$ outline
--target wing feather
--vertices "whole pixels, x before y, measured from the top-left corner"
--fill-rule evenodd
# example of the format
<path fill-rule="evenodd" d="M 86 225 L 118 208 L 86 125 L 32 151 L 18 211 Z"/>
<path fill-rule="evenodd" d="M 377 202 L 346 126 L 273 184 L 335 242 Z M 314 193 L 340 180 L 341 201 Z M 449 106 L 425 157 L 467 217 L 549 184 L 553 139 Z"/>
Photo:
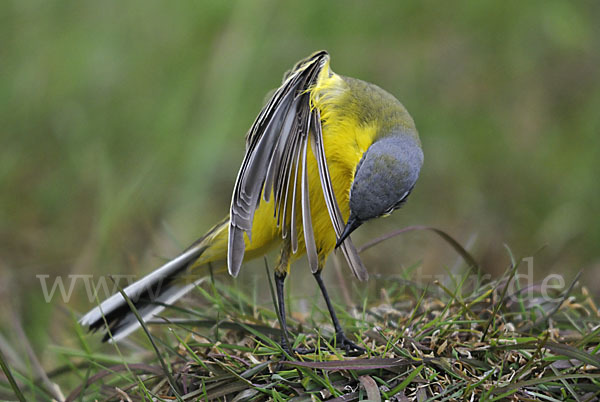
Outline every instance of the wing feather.
<path fill-rule="evenodd" d="M 279 172 L 280 165 L 286 149 L 286 146 L 291 135 L 291 130 L 296 112 L 298 107 L 297 103 L 292 103 L 287 109 L 285 119 L 279 132 L 280 138 L 277 142 L 273 153 L 270 159 L 264 187 L 265 189 L 269 189 L 273 188 L 273 180 L 275 180 L 277 172 Z M 266 202 L 270 201 L 271 191 L 263 191 L 263 197 Z M 274 197 L 275 197 L 274 202 L 277 204 L 279 194 L 275 192 Z"/>
<path fill-rule="evenodd" d="M 303 141 L 303 154 L 301 191 L 302 203 L 302 208 L 303 230 L 305 240 L 307 256 L 311 270 L 314 273 L 318 271 L 318 259 L 310 209 L 310 201 L 308 185 L 307 152 L 309 139 L 308 132 Z M 308 125 L 310 128 L 310 117 L 313 113 L 309 113 L 309 120 Z"/>
<path fill-rule="evenodd" d="M 298 248 L 297 233 L 296 202 L 297 182 L 298 172 L 300 161 L 300 153 L 299 140 L 294 147 L 294 156 L 293 183 L 291 205 L 290 225 L 290 229 L 292 252 L 296 253 Z"/>

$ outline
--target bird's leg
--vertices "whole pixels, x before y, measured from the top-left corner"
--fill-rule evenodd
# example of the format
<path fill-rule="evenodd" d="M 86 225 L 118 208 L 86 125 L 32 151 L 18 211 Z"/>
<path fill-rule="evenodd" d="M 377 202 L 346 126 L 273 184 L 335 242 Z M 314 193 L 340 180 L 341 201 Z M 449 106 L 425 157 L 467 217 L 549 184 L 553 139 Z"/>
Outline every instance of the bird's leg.
<path fill-rule="evenodd" d="M 291 357 L 291 350 L 288 342 L 287 333 L 288 335 L 284 294 L 284 281 L 289 271 L 290 263 L 290 259 L 292 252 L 290 236 L 288 236 L 283 242 L 279 257 L 274 272 L 274 276 L 276 288 L 277 303 L 278 315 L 280 320 L 281 330 L 281 338 L 280 345 Z"/>
<path fill-rule="evenodd" d="M 291 353 L 288 342 L 287 337 L 287 327 L 285 306 L 284 295 L 284 283 L 286 275 L 285 270 L 283 273 L 276 270 L 274 276 L 276 287 L 276 291 L 278 306 L 278 312 L 280 320 L 281 328 L 281 338 L 280 343 L 282 347 L 287 353 L 291 355 Z"/>
<path fill-rule="evenodd" d="M 289 271 L 290 263 L 290 258 L 292 253 L 290 237 L 288 236 L 286 240 L 283 243 L 279 259 L 276 265 L 274 275 L 276 287 L 277 304 L 277 309 L 281 327 L 281 338 L 280 345 L 291 357 L 293 352 L 299 354 L 313 353 L 314 349 L 297 348 L 292 350 L 290 347 L 287 336 L 287 325 L 284 294 L 284 281 Z"/>
<path fill-rule="evenodd" d="M 366 349 L 365 349 L 357 345 L 349 339 L 346 336 L 340 324 L 330 299 L 324 283 L 321 277 L 321 272 L 320 270 L 316 272 L 315 271 L 314 276 L 319 286 L 326 303 L 329 312 L 335 329 L 335 334 L 336 346 L 345 349 L 347 353 L 354 350 L 365 353 Z"/>

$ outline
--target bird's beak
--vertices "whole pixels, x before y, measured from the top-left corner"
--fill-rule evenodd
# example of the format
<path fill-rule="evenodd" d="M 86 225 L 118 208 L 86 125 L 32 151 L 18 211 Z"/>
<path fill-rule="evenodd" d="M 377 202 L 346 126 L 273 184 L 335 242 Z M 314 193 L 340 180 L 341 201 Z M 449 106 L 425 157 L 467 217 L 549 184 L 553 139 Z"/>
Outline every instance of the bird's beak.
<path fill-rule="evenodd" d="M 352 232 L 360 226 L 363 222 L 360 220 L 351 216 L 345 226 L 343 231 L 341 235 L 338 239 L 335 248 L 337 249 Z"/>

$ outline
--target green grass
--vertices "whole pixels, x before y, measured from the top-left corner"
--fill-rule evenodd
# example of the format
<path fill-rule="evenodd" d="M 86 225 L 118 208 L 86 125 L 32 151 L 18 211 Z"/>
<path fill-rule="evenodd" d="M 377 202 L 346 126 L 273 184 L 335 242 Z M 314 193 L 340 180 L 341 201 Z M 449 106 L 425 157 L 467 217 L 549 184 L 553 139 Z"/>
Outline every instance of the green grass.
<path fill-rule="evenodd" d="M 171 400 L 299 401 L 322 400 L 474 400 L 593 400 L 600 395 L 600 347 L 599 314 L 594 301 L 576 280 L 561 293 L 551 293 L 552 300 L 542 297 L 541 288 L 517 290 L 511 294 L 506 290 L 520 268 L 516 265 L 508 268 L 504 276 L 492 281 L 484 281 L 470 269 L 449 279 L 446 283 L 435 282 L 426 286 L 411 281 L 411 270 L 404 275 L 375 279 L 382 286 L 377 295 L 369 295 L 362 306 L 337 306 L 338 313 L 350 337 L 368 350 L 359 356 L 347 356 L 332 344 L 332 328 L 323 310 L 315 304 L 307 316 L 290 316 L 290 339 L 294 347 L 314 350 L 287 361 L 278 343 L 278 321 L 273 306 L 257 304 L 236 286 L 228 285 L 217 279 L 207 280 L 193 295 L 190 302 L 166 310 L 162 317 L 146 324 L 150 331 L 145 335 L 141 332 L 118 347 L 108 345 L 108 353 L 97 353 L 99 337 L 78 333 L 79 347 L 53 349 L 65 365 L 47 374 L 46 382 L 12 368 L 13 385 L 4 380 L 0 384 L 0 398 L 14 398 L 14 392 L 23 393 L 28 399 L 49 400 L 58 392 L 71 400 L 112 400 L 121 398 Z M 47 384 L 64 382 L 67 376 L 77 387 L 48 389 Z"/>

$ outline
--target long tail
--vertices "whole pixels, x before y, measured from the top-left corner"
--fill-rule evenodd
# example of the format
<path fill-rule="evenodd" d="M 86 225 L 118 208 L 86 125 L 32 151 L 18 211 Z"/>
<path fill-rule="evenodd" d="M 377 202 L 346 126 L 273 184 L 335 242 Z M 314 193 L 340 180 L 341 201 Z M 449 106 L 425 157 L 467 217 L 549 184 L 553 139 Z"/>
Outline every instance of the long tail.
<path fill-rule="evenodd" d="M 183 276 L 189 274 L 190 268 L 195 267 L 202 256 L 217 242 L 226 242 L 229 219 L 228 218 L 215 226 L 204 236 L 179 255 L 159 268 L 124 289 L 124 292 L 133 303 L 136 309 L 145 321 L 164 309 L 166 305 L 171 304 L 182 297 L 201 282 L 205 277 L 196 277 L 190 280 L 181 280 Z M 116 293 L 79 319 L 82 326 L 86 326 L 92 331 L 108 328 L 102 341 L 117 341 L 125 337 L 138 328 L 140 324 L 127 302 L 120 293 Z"/>

